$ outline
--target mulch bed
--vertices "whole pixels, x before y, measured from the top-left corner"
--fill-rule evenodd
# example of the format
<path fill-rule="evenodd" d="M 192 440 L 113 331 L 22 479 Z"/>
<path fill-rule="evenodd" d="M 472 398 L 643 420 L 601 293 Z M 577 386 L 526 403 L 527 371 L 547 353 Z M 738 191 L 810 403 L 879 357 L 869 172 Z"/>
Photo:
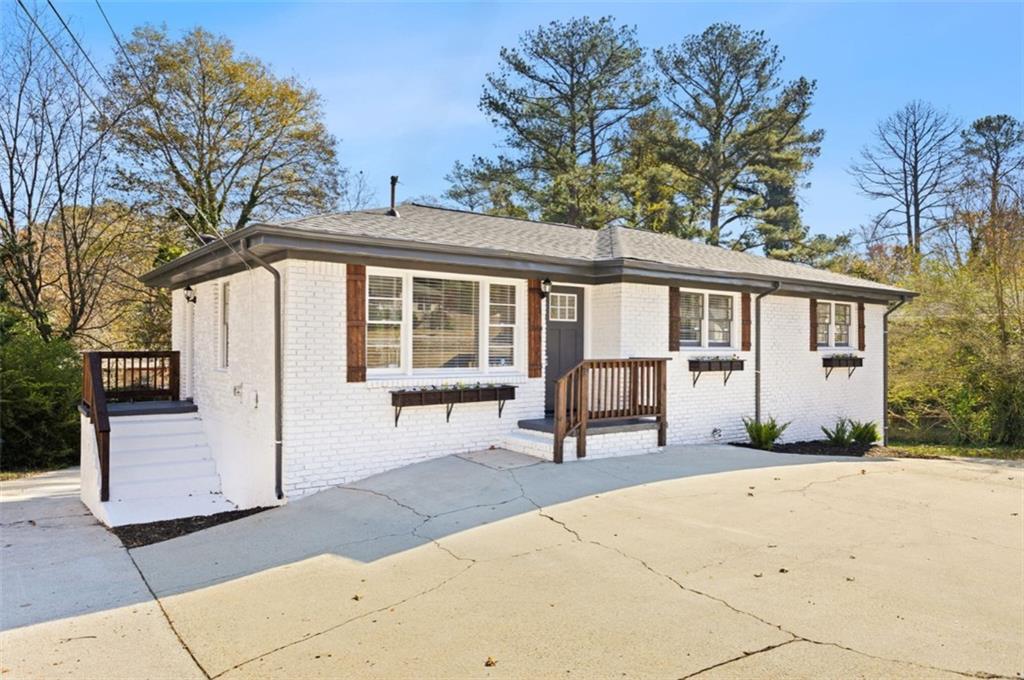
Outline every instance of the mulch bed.
<path fill-rule="evenodd" d="M 897 455 L 892 451 L 880 446 L 857 444 L 845 446 L 834 445 L 826 441 L 805 441 L 781 443 L 773 445 L 772 452 L 808 455 L 837 456 L 862 457 L 866 455 L 871 456 L 886 456 Z M 735 442 L 731 445 L 760 450 L 746 442 Z"/>
<path fill-rule="evenodd" d="M 270 509 L 265 507 L 224 512 L 206 516 L 197 516 L 146 523 L 114 527 L 110 529 L 120 539 L 126 548 L 132 549 L 160 542 L 212 527 L 221 524 L 237 520 Z"/>

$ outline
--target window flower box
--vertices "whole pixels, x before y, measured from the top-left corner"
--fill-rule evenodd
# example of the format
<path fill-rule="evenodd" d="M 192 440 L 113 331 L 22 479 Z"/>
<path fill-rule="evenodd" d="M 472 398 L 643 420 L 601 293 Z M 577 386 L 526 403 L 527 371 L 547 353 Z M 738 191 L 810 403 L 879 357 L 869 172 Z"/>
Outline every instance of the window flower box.
<path fill-rule="evenodd" d="M 822 357 L 822 366 L 825 368 L 855 368 L 863 366 L 863 358 L 855 355 L 839 354 Z"/>
<path fill-rule="evenodd" d="M 740 371 L 744 370 L 744 360 L 735 356 L 717 357 L 693 357 L 688 360 L 688 367 L 691 373 L 693 386 L 695 386 L 700 377 L 703 372 L 723 372 L 723 385 L 727 384 L 729 378 L 734 371 Z"/>
<path fill-rule="evenodd" d="M 693 358 L 689 360 L 689 370 L 693 372 L 704 372 L 727 371 L 744 370 L 744 360 L 731 358 Z"/>
<path fill-rule="evenodd" d="M 435 385 L 391 391 L 392 405 L 395 410 L 395 427 L 397 424 L 403 407 L 417 406 L 446 405 L 446 422 L 450 420 L 451 412 L 455 404 L 466 403 L 474 403 L 494 401 L 498 402 L 498 414 L 500 419 L 506 401 L 516 399 L 516 386 L 503 384 L 479 384 L 465 385 L 460 384 L 436 386 Z"/>

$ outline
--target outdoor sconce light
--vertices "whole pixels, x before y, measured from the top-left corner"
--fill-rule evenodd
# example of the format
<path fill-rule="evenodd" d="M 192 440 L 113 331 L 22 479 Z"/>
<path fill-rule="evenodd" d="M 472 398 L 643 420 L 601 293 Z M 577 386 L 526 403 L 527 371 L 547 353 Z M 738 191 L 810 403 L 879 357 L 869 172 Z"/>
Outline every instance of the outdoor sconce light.
<path fill-rule="evenodd" d="M 541 299 L 547 298 L 551 290 L 552 284 L 550 279 L 546 278 L 541 281 Z"/>
<path fill-rule="evenodd" d="M 186 285 L 183 291 L 185 301 L 189 303 L 196 303 L 196 294 L 190 285 Z"/>

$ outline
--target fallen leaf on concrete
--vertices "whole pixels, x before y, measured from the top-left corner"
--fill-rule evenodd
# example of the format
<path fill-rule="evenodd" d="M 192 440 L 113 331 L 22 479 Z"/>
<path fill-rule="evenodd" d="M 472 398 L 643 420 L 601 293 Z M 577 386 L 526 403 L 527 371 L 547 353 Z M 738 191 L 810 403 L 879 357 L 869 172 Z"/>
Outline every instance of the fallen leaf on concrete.
<path fill-rule="evenodd" d="M 358 601 L 361 600 L 361 596 L 359 594 L 355 594 L 351 599 L 354 601 Z"/>
<path fill-rule="evenodd" d="M 763 573 L 759 572 L 757 573 L 755 573 L 754 576 L 756 578 L 761 578 L 763 575 Z"/>
<path fill-rule="evenodd" d="M 771 548 L 776 548 L 777 546 L 777 544 L 770 544 L 766 547 Z"/>
<path fill-rule="evenodd" d="M 753 497 L 754 495 L 753 493 L 749 492 L 747 492 L 747 496 L 749 497 Z"/>
<path fill-rule="evenodd" d="M 498 662 L 492 657 L 488 656 L 484 664 L 485 667 L 492 667 L 496 666 Z"/>
<path fill-rule="evenodd" d="M 786 574 L 784 573 L 788 573 L 789 570 L 785 568 L 780 568 L 779 571 L 779 573 Z"/>
<path fill-rule="evenodd" d="M 854 582 L 856 578 L 852 577 L 846 577 L 846 581 L 849 582 Z"/>
<path fill-rule="evenodd" d="M 865 475 L 866 473 L 867 472 L 863 469 L 861 469 L 860 472 L 861 475 Z"/>

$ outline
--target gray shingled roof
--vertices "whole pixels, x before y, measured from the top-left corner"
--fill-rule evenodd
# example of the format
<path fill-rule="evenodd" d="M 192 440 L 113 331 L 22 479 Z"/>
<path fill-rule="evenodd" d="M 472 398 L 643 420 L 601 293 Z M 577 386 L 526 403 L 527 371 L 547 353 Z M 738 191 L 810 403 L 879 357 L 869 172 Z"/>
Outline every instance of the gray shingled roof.
<path fill-rule="evenodd" d="M 399 205 L 400 218 L 392 217 L 383 209 L 321 215 L 282 222 L 278 226 L 299 232 L 380 239 L 496 251 L 503 254 L 570 258 L 591 262 L 623 258 L 717 273 L 758 276 L 897 292 L 905 292 L 900 289 L 851 276 L 685 240 L 669 235 L 621 227 L 607 227 L 600 230 L 583 229 L 568 225 L 508 218 L 415 204 Z"/>

